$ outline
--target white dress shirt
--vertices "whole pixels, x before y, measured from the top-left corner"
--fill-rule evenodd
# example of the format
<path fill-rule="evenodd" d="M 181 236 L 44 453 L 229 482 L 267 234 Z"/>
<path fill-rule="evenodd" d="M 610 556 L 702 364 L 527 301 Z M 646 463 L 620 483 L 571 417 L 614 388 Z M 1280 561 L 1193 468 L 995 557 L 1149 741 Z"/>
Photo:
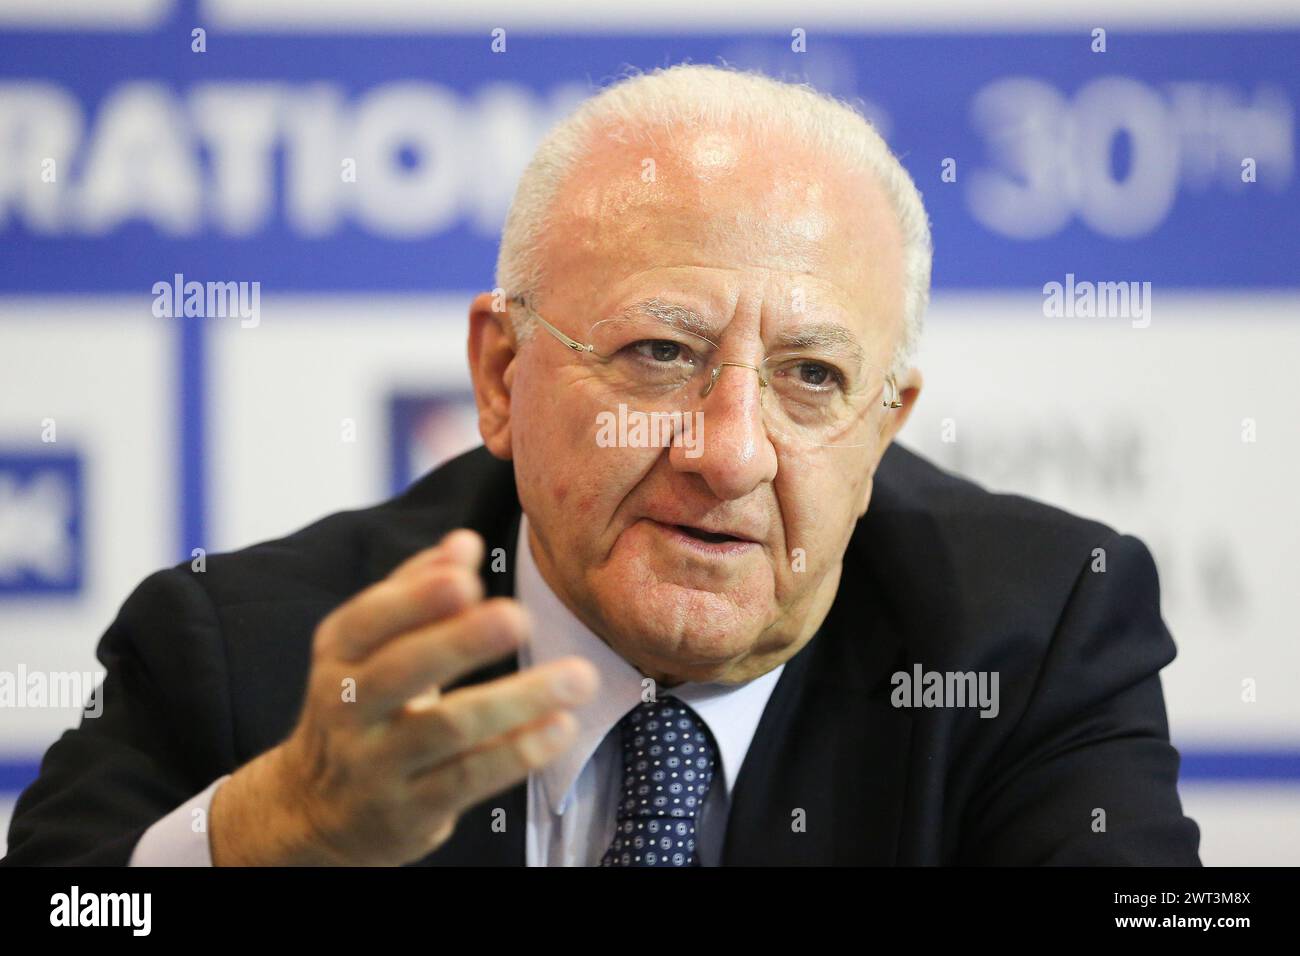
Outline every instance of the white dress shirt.
<path fill-rule="evenodd" d="M 529 610 L 534 625 L 531 640 L 520 649 L 520 669 L 571 655 L 585 656 L 599 671 L 599 689 L 593 702 L 573 712 L 580 726 L 574 746 L 540 770 L 529 775 L 527 783 L 526 860 L 528 866 L 597 866 L 614 835 L 617 805 L 621 797 L 622 759 L 618 721 L 642 701 L 646 678 L 591 631 L 557 597 L 539 573 L 528 543 L 527 518 L 521 517 L 516 553 L 515 597 Z M 659 697 L 670 694 L 690 705 L 710 729 L 718 746 L 721 769 L 715 776 L 697 822 L 697 851 L 702 865 L 720 864 L 732 792 L 762 713 L 785 664 L 741 685 L 687 683 L 656 691 Z M 130 866 L 210 866 L 211 858 L 205 823 L 214 793 L 229 775 L 214 780 L 207 788 L 152 825 L 136 845 Z"/>

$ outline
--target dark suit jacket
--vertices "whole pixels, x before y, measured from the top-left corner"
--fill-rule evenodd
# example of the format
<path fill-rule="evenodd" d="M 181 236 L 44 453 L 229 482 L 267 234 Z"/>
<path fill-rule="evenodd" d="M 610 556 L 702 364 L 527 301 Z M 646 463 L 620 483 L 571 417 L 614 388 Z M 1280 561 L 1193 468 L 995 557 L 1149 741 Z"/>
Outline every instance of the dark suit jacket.
<path fill-rule="evenodd" d="M 838 597 L 818 634 L 788 662 L 762 716 L 736 785 L 724 850 L 725 864 L 1198 864 L 1198 827 L 1182 813 L 1176 789 L 1179 757 L 1169 741 L 1159 671 L 1176 653 L 1161 617 L 1156 569 L 1142 542 L 1037 502 L 983 490 L 894 445 L 881 462 L 870 507 L 851 538 Z M 281 741 L 295 724 L 303 697 L 314 629 L 328 611 L 455 526 L 477 529 L 490 548 L 504 547 L 512 570 L 520 510 L 511 467 L 479 448 L 428 474 L 400 496 L 374 508 L 335 514 L 285 538 L 210 558 L 202 574 L 184 564 L 151 575 L 130 595 L 96 651 L 107 672 L 103 715 L 65 733 L 46 753 L 38 777 L 16 804 L 5 862 L 17 864 L 125 864 L 146 828 L 216 779 Z M 524 864 L 524 784 L 467 811 L 449 840 L 421 865 Z M 998 671 L 1001 713 L 987 720 L 974 708 L 903 709 L 891 705 L 891 675 L 919 664 L 927 671 Z M 512 577 L 484 569 L 489 594 L 512 594 Z M 514 658 L 463 680 L 468 684 L 515 670 Z M 492 808 L 506 808 L 507 832 L 493 832 Z M 1105 572 L 1093 571 L 1095 548 L 1105 550 Z M 791 826 L 800 809 L 807 829 Z"/>

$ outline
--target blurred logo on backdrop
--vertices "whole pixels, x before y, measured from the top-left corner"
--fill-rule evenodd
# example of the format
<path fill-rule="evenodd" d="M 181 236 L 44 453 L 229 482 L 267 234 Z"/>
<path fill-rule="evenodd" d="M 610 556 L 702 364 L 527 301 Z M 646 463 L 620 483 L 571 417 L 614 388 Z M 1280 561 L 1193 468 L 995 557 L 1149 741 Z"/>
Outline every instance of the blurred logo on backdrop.
<path fill-rule="evenodd" d="M 47 593 L 72 594 L 81 589 L 84 563 L 83 523 L 84 505 L 81 458 L 76 453 L 51 453 L 0 450 L 0 597 Z"/>
<path fill-rule="evenodd" d="M 482 444 L 477 425 L 477 413 L 472 394 L 460 391 L 419 393 L 399 392 L 392 395 L 389 401 L 390 446 L 390 486 L 393 494 L 399 493 L 420 477 L 453 457 Z"/>

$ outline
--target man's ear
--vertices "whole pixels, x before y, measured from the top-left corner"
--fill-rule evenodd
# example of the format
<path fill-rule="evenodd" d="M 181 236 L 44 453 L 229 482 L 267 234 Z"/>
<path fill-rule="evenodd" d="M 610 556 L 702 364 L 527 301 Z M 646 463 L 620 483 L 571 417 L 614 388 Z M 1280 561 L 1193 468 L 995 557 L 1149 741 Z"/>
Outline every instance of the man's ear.
<path fill-rule="evenodd" d="M 874 485 L 874 475 L 880 460 L 911 414 L 919 397 L 923 382 L 919 369 L 911 368 L 897 378 L 897 382 L 901 407 L 897 409 L 890 409 L 882 421 L 877 456 L 872 466 L 871 476 L 866 484 L 858 512 L 859 519 L 866 512 Z"/>
<path fill-rule="evenodd" d="M 882 454 L 909 418 L 917 402 L 923 383 L 923 378 L 919 369 L 911 368 L 897 378 L 899 398 L 902 404 L 901 408 L 891 410 L 887 416 L 882 431 Z"/>
<path fill-rule="evenodd" d="M 472 301 L 469 313 L 468 358 L 478 415 L 480 433 L 488 450 L 499 459 L 508 460 L 512 457 L 510 423 L 513 364 L 516 354 L 516 342 L 509 314 L 501 298 L 491 293 L 481 293 Z"/>

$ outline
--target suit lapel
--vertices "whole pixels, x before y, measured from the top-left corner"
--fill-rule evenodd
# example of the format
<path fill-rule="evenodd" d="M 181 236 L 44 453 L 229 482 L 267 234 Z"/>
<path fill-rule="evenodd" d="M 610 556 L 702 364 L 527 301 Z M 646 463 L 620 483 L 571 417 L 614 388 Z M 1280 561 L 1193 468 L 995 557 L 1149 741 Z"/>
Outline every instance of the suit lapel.
<path fill-rule="evenodd" d="M 841 596 L 817 635 L 786 666 L 762 716 L 735 786 L 723 855 L 723 865 L 891 865 L 896 862 L 911 734 L 911 715 L 890 705 L 890 675 L 903 666 L 903 650 L 881 615 L 872 613 L 863 601 L 845 601 Z"/>
<path fill-rule="evenodd" d="M 770 701 L 737 782 L 722 860 L 731 865 L 795 864 L 892 865 L 905 861 L 900 840 L 909 806 L 909 786 L 941 787 L 923 776 L 939 768 L 912 753 L 917 730 L 912 710 L 892 706 L 892 674 L 908 670 L 937 643 L 949 645 L 962 641 L 962 621 L 951 616 L 960 605 L 944 543 L 933 516 L 910 500 L 912 481 L 899 471 L 911 462 L 905 450 L 892 445 L 882 462 L 869 510 L 857 525 L 844 558 L 844 570 L 836 600 L 816 638 L 788 663 Z"/>

